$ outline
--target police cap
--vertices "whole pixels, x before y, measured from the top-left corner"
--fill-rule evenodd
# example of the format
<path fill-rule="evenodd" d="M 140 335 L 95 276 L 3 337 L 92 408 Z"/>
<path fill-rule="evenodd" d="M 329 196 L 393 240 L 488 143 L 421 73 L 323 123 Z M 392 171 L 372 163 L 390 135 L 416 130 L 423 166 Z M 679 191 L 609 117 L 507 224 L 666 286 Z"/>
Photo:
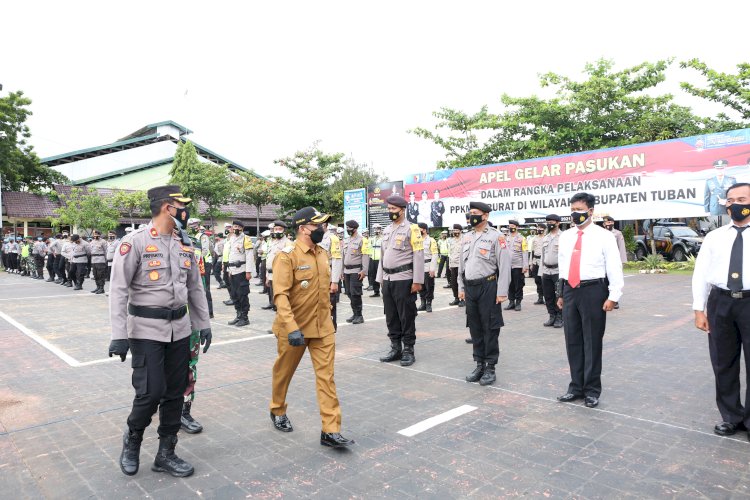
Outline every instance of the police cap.
<path fill-rule="evenodd" d="M 166 186 L 160 186 L 152 188 L 147 191 L 147 196 L 150 201 L 154 201 L 166 199 L 173 199 L 182 203 L 189 204 L 193 199 L 184 196 L 181 191 L 178 185 L 168 185 Z"/>
<path fill-rule="evenodd" d="M 281 227 L 285 229 L 287 228 L 287 227 L 286 223 L 280 220 L 274 220 L 273 225 L 274 223 L 274 227 Z"/>
<path fill-rule="evenodd" d="M 463 230 L 463 226 L 462 226 L 459 224 L 454 224 L 452 227 L 452 229 L 457 230 Z"/>
<path fill-rule="evenodd" d="M 603 219 L 605 221 L 613 222 L 616 220 L 613 217 L 609 216 L 604 216 Z"/>
<path fill-rule="evenodd" d="M 232 225 L 234 225 L 238 226 L 242 228 L 246 227 L 245 226 L 243 222 L 239 220 L 233 220 L 232 223 Z"/>
<path fill-rule="evenodd" d="M 477 209 L 485 213 L 489 213 L 493 210 L 491 208 L 488 204 L 481 202 L 475 201 L 471 201 L 469 207 L 470 205 L 470 209 Z"/>
<path fill-rule="evenodd" d="M 328 221 L 331 215 L 319 213 L 314 207 L 306 207 L 299 210 L 294 214 L 292 222 L 296 226 L 312 223 L 313 224 L 321 224 Z"/>
<path fill-rule="evenodd" d="M 508 223 L 509 225 L 512 224 L 516 226 L 519 226 L 519 222 L 516 220 L 509 220 Z"/>
<path fill-rule="evenodd" d="M 354 220 L 350 220 L 346 222 L 345 225 L 350 228 L 357 229 L 359 226 L 358 222 Z"/>
<path fill-rule="evenodd" d="M 726 160 L 720 159 L 715 161 L 714 160 L 713 166 L 716 168 L 723 168 L 727 166 L 728 165 L 728 161 Z"/>
<path fill-rule="evenodd" d="M 418 225 L 419 228 L 426 230 L 428 229 L 428 225 L 427 224 L 423 222 L 419 222 Z"/>
<path fill-rule="evenodd" d="M 389 196 L 386 200 L 386 203 L 395 206 L 402 208 L 406 208 L 407 204 L 407 202 L 403 197 L 396 195 L 391 195 L 393 196 Z M 413 191 L 410 195 L 414 194 Z"/>

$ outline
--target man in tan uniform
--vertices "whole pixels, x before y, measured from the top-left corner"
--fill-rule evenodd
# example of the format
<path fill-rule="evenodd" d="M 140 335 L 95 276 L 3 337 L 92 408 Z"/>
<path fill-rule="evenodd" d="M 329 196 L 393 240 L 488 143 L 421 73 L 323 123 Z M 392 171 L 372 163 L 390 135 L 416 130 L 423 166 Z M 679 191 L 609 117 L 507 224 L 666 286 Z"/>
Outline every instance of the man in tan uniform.
<path fill-rule="evenodd" d="M 271 419 L 276 429 L 285 432 L 291 432 L 293 428 L 286 414 L 286 395 L 293 375 L 307 347 L 309 351 L 316 378 L 316 388 L 322 422 L 320 445 L 338 448 L 351 445 L 355 442 L 340 435 L 341 415 L 334 379 L 335 336 L 330 314 L 329 296 L 331 288 L 330 270 L 326 251 L 318 245 L 322 240 L 325 232 L 322 225 L 330 218 L 311 207 L 305 207 L 294 215 L 293 222 L 297 229 L 297 237 L 293 246 L 286 246 L 273 262 L 274 280 L 274 301 L 278 310 L 272 329 L 277 338 L 278 355 L 273 367 L 272 396 L 270 405 Z"/>
<path fill-rule="evenodd" d="M 212 338 L 208 310 L 194 250 L 186 233 L 176 228 L 186 226 L 188 211 L 185 207 L 191 200 L 181 194 L 178 186 L 160 186 L 147 191 L 153 219 L 145 228 L 134 231 L 123 238 L 113 260 L 110 293 L 110 317 L 112 328 L 109 356 L 119 355 L 124 363 L 128 350 L 132 353 L 132 383 L 136 393 L 123 441 L 120 466 L 125 475 L 135 475 L 139 467 L 139 453 L 144 431 L 156 411 L 160 408 L 159 447 L 151 470 L 167 472 L 176 477 L 190 476 L 194 471 L 193 467 L 175 455 L 177 433 L 180 429 L 183 398 L 187 383 L 190 358 L 189 341 L 192 327 L 200 331 L 200 339 L 206 353 Z"/>

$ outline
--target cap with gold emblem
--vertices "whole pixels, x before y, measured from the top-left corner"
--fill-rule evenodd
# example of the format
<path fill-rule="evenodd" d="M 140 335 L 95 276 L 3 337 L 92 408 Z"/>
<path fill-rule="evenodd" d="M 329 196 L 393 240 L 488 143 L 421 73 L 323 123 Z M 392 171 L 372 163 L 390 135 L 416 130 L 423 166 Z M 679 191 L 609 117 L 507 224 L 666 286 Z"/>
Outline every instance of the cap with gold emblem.
<path fill-rule="evenodd" d="M 155 201 L 159 200 L 172 199 L 187 204 L 191 203 L 192 199 L 184 196 L 181 191 L 178 185 L 168 185 L 166 186 L 160 186 L 152 188 L 147 191 L 147 196 L 150 201 Z"/>
<path fill-rule="evenodd" d="M 306 207 L 297 211 L 294 215 L 292 220 L 294 225 L 298 226 L 306 224 L 321 224 L 328 221 L 330 219 L 330 215 L 321 213 L 312 207 Z"/>

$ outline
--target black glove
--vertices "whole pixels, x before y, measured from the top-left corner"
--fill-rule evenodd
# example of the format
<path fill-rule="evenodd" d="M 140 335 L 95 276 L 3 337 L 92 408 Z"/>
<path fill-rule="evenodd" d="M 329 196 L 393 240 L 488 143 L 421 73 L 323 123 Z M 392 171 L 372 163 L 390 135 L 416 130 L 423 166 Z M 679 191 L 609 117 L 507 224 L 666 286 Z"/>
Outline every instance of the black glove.
<path fill-rule="evenodd" d="M 296 330 L 288 334 L 288 341 L 291 346 L 304 346 L 304 338 L 303 334 L 300 330 Z"/>
<path fill-rule="evenodd" d="M 112 357 L 114 353 L 114 355 L 119 355 L 123 363 L 126 358 L 129 348 L 129 343 L 127 339 L 120 339 L 118 340 L 112 340 L 109 347 L 109 357 Z"/>
<path fill-rule="evenodd" d="M 210 328 L 200 330 L 200 339 L 201 345 L 205 345 L 203 349 L 203 353 L 206 353 L 210 346 L 212 341 L 212 333 Z"/>

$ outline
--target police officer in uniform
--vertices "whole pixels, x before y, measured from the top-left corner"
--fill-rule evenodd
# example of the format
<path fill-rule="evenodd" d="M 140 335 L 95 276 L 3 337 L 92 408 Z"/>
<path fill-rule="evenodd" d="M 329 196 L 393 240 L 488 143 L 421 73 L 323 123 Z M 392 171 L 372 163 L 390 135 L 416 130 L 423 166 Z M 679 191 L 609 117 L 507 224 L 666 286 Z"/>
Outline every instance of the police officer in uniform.
<path fill-rule="evenodd" d="M 518 232 L 518 222 L 515 220 L 510 220 L 508 225 L 509 235 L 507 238 L 507 244 L 512 256 L 511 262 L 512 266 L 511 277 L 511 284 L 509 290 L 509 301 L 505 309 L 510 310 L 521 311 L 521 303 L 523 299 L 523 292 L 525 280 L 524 276 L 528 269 L 528 262 L 527 245 L 526 240 L 523 235 Z"/>
<path fill-rule="evenodd" d="M 107 253 L 108 245 L 107 241 L 101 239 L 101 232 L 98 230 L 93 230 L 93 240 L 90 244 L 91 252 L 91 264 L 93 268 L 93 274 L 96 286 L 92 293 L 99 294 L 103 294 L 107 271 Z"/>
<path fill-rule="evenodd" d="M 733 435 L 738 430 L 750 430 L 750 401 L 747 397 L 750 392 L 750 363 L 747 356 L 750 351 L 750 228 L 750 184 L 738 183 L 730 187 L 723 196 L 726 200 L 726 210 L 733 222 L 707 233 L 696 260 L 692 283 L 695 326 L 708 333 L 709 353 L 715 376 L 716 402 L 723 421 L 714 427 L 714 433 L 723 436 Z M 741 353 L 745 360 L 745 405 L 741 404 Z"/>
<path fill-rule="evenodd" d="M 358 324 L 364 323 L 362 299 L 363 287 L 363 281 L 367 274 L 369 265 L 368 244 L 358 232 L 359 224 L 354 220 L 350 220 L 345 223 L 347 233 L 350 237 L 345 239 L 342 246 L 343 264 L 343 274 L 345 285 L 346 293 L 350 300 L 353 315 L 345 321 L 349 323 Z"/>
<path fill-rule="evenodd" d="M 556 295 L 556 289 L 559 276 L 559 266 L 558 262 L 559 240 L 560 233 L 559 226 L 561 220 L 560 216 L 554 214 L 550 214 L 545 217 L 548 231 L 543 240 L 540 262 L 540 272 L 544 297 L 544 301 L 550 318 L 542 325 L 546 327 L 562 328 L 563 324 L 562 313 L 561 309 L 557 306 Z"/>
<path fill-rule="evenodd" d="M 334 380 L 335 337 L 330 315 L 329 295 L 331 290 L 331 279 L 326 251 L 318 245 L 323 239 L 325 232 L 323 225 L 330 218 L 311 207 L 305 207 L 294 214 L 293 222 L 297 229 L 296 241 L 282 250 L 273 262 L 274 288 L 274 300 L 277 312 L 272 331 L 277 338 L 277 358 L 273 366 L 272 395 L 270 406 L 270 416 L 275 428 L 285 433 L 294 430 L 287 414 L 286 396 L 290 382 L 306 348 L 309 352 L 316 378 L 316 387 L 322 423 L 320 439 L 321 445 L 337 448 L 347 447 L 355 443 L 340 434 L 341 422 L 341 413 Z"/>
<path fill-rule="evenodd" d="M 714 177 L 706 180 L 704 194 L 704 209 L 710 215 L 722 215 L 726 213 L 726 190 L 737 182 L 736 178 L 725 176 L 724 170 L 728 165 L 728 161 L 721 159 L 715 161 L 713 164 L 716 174 Z"/>
<path fill-rule="evenodd" d="M 340 282 L 343 269 L 343 265 L 341 249 L 341 243 L 336 233 L 336 227 L 331 225 L 327 222 L 323 223 L 324 231 L 324 235 L 322 240 L 318 245 L 325 250 L 326 250 L 329 262 L 329 266 L 331 275 L 330 280 L 330 292 L 329 297 L 331 305 L 331 316 L 335 333 L 337 330 L 337 304 L 340 291 Z"/>
<path fill-rule="evenodd" d="M 268 246 L 268 251 L 266 255 L 266 285 L 269 291 L 268 295 L 269 301 L 268 305 L 261 308 L 265 310 L 276 310 L 274 303 L 273 292 L 273 262 L 277 255 L 286 247 L 291 244 L 285 233 L 287 226 L 282 220 L 277 220 L 272 223 L 272 227 L 270 237 L 270 242 Z"/>
<path fill-rule="evenodd" d="M 478 382 L 482 385 L 491 385 L 496 381 L 495 366 L 499 359 L 499 335 L 503 322 L 501 303 L 507 299 L 511 273 L 511 256 L 506 239 L 498 230 L 488 225 L 488 218 L 492 208 L 483 202 L 470 202 L 470 224 L 472 229 L 463 240 L 462 253 L 459 262 L 459 298 L 466 301 L 466 313 L 473 346 L 473 357 L 476 364 L 475 370 L 465 378 L 469 382 Z"/>
<path fill-rule="evenodd" d="M 415 199 L 415 192 L 409 192 L 409 201 L 406 213 L 406 217 L 409 223 L 418 224 L 419 212 L 419 203 Z"/>
<path fill-rule="evenodd" d="M 534 278 L 538 297 L 534 305 L 544 305 L 545 303 L 542 285 L 542 277 L 540 271 L 540 260 L 545 231 L 543 226 L 538 226 L 534 231 L 529 245 L 530 251 L 530 271 L 529 276 Z"/>
<path fill-rule="evenodd" d="M 132 382 L 135 392 L 132 410 L 127 420 L 128 428 L 123 437 L 123 448 L 119 460 L 121 469 L 127 476 L 136 474 L 139 467 L 139 454 L 145 428 L 150 424 L 153 415 L 159 408 L 159 447 L 152 467 L 152 471 L 167 472 L 176 478 L 192 475 L 195 469 L 174 453 L 180 427 L 184 393 L 188 380 L 190 353 L 189 343 L 191 328 L 199 330 L 205 354 L 212 340 L 208 310 L 194 250 L 186 233 L 176 228 L 185 226 L 189 215 L 186 205 L 192 201 L 181 194 L 178 186 L 160 186 L 147 191 L 153 220 L 145 227 L 123 237 L 113 262 L 110 290 L 110 311 L 112 334 L 109 355 L 119 355 L 124 362 L 129 349 L 132 355 Z"/>
<path fill-rule="evenodd" d="M 201 220 L 197 218 L 192 218 L 188 220 L 189 235 L 198 255 L 201 268 L 201 276 L 209 310 L 209 317 L 214 318 L 213 305 L 210 287 L 210 279 L 212 271 L 212 263 L 213 261 L 210 240 L 204 229 L 200 225 Z"/>
<path fill-rule="evenodd" d="M 373 236 L 371 236 L 369 240 L 370 248 L 370 258 L 368 270 L 368 279 L 371 283 L 373 293 L 369 297 L 380 297 L 380 284 L 376 281 L 377 271 L 381 257 L 382 241 L 382 226 L 376 222 L 373 226 Z"/>
<path fill-rule="evenodd" d="M 227 324 L 240 327 L 249 325 L 248 315 L 250 306 L 249 301 L 249 282 L 252 277 L 251 273 L 254 268 L 253 255 L 253 242 L 243 231 L 245 224 L 238 220 L 234 220 L 232 226 L 232 234 L 226 244 L 225 253 L 228 246 L 228 259 L 227 266 L 231 282 L 229 292 L 236 311 L 236 317 Z"/>
<path fill-rule="evenodd" d="M 223 250 L 225 242 L 225 238 L 223 234 L 216 234 L 213 248 L 214 258 L 213 275 L 218 285 L 217 289 L 227 288 L 222 278 L 222 262 Z"/>
<path fill-rule="evenodd" d="M 111 276 L 111 268 L 114 257 L 115 252 L 119 246 L 120 241 L 114 231 L 109 231 L 107 239 L 107 254 L 106 252 L 107 268 L 106 281 L 109 281 Z"/>
<path fill-rule="evenodd" d="M 69 272 L 69 267 L 70 251 L 72 248 L 72 243 L 69 234 L 63 231 L 62 236 L 60 250 L 60 258 L 58 262 L 58 267 L 57 272 L 60 277 L 61 275 L 61 280 L 60 284 L 63 286 L 70 287 L 72 286 L 72 277 Z"/>
<path fill-rule="evenodd" d="M 610 216 L 605 216 L 604 218 L 603 227 L 611 232 L 615 237 L 620 255 L 622 263 L 627 263 L 627 253 L 625 241 L 622 232 L 614 228 L 615 222 L 614 218 Z"/>
<path fill-rule="evenodd" d="M 419 293 L 420 299 L 420 305 L 416 310 L 421 311 L 432 312 L 432 302 L 434 298 L 435 278 L 438 265 L 438 253 L 436 241 L 429 236 L 427 224 L 422 222 L 417 225 L 420 229 L 423 242 L 424 266 L 425 273 L 423 286 Z"/>
<path fill-rule="evenodd" d="M 453 294 L 454 300 L 448 305 L 456 305 L 460 307 L 465 307 L 465 301 L 459 299 L 458 292 L 458 270 L 459 262 L 462 252 L 462 236 L 463 227 L 459 224 L 452 225 L 452 232 L 451 236 L 448 240 L 449 252 L 448 264 L 449 278 L 449 283 Z"/>
<path fill-rule="evenodd" d="M 87 272 L 87 266 L 91 252 L 91 248 L 89 243 L 82 240 L 78 234 L 72 234 L 71 239 L 72 245 L 70 250 L 71 254 L 70 263 L 70 279 L 72 279 L 75 285 L 72 289 L 76 290 L 82 290 L 82 286 Z"/>
<path fill-rule="evenodd" d="M 380 282 L 391 349 L 388 354 L 380 358 L 380 362 L 390 362 L 399 360 L 402 366 L 412 365 L 415 361 L 414 347 L 416 339 L 415 319 L 417 315 L 416 296 L 421 290 L 424 279 L 424 259 L 423 244 L 420 228 L 415 224 L 411 224 L 405 220 L 407 205 L 406 200 L 399 196 L 389 196 L 386 201 L 389 214 L 392 224 L 385 228 L 383 234 L 381 259 L 376 280 Z"/>
<path fill-rule="evenodd" d="M 34 243 L 33 252 L 34 257 L 35 261 L 36 275 L 36 279 L 43 279 L 44 261 L 47 254 L 47 244 L 43 241 L 47 238 L 41 237 L 37 237 L 37 241 Z"/>
<path fill-rule="evenodd" d="M 442 227 L 443 225 L 442 219 L 445 211 L 445 207 L 443 202 L 439 198 L 440 194 L 438 189 L 434 189 L 434 201 L 431 202 L 431 209 L 430 213 L 432 225 L 434 227 Z"/>

